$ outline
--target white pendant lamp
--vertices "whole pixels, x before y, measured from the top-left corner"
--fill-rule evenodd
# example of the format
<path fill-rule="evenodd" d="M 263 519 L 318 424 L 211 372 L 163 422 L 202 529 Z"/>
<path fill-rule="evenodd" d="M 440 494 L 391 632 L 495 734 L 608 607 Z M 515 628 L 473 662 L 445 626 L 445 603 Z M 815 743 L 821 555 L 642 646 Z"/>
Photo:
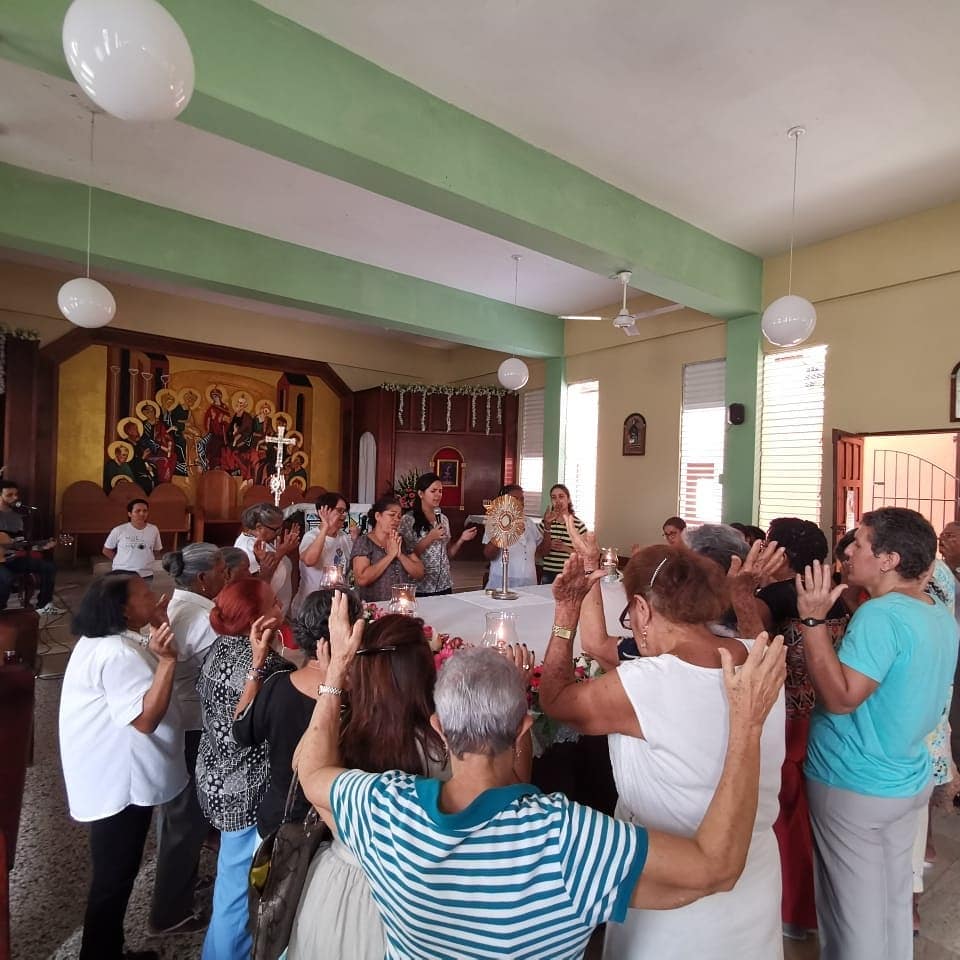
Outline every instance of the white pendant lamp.
<path fill-rule="evenodd" d="M 116 304 L 113 295 L 105 286 L 90 278 L 90 263 L 92 208 L 92 186 L 95 114 L 91 113 L 90 146 L 90 168 L 88 174 L 87 235 L 86 250 L 86 269 L 85 276 L 72 279 L 61 286 L 57 299 L 59 309 L 65 318 L 75 325 L 84 328 L 95 328 L 102 327 L 110 323 L 116 313 Z"/>
<path fill-rule="evenodd" d="M 172 120 L 186 108 L 194 89 L 194 62 L 188 42 L 178 23 L 157 0 L 73 0 L 63 20 L 62 39 L 64 55 L 75 80 L 92 100 L 106 112 L 122 120 L 140 122 Z"/>
<path fill-rule="evenodd" d="M 764 336 L 773 346 L 786 347 L 796 346 L 807 340 L 814 331 L 816 323 L 816 312 L 812 303 L 804 298 L 792 294 L 792 276 L 797 184 L 799 138 L 806 132 L 803 126 L 794 126 L 787 131 L 787 135 L 794 140 L 795 149 L 788 275 L 788 294 L 771 302 L 763 312 L 761 327 Z"/>
<path fill-rule="evenodd" d="M 498 379 L 501 385 L 507 389 L 516 391 L 525 386 L 529 379 L 529 370 L 525 362 L 518 358 L 512 357 L 501 363 L 498 369 Z M 515 253 L 512 257 L 515 264 L 515 275 L 514 306 L 517 307 L 519 265 L 522 255 Z"/>

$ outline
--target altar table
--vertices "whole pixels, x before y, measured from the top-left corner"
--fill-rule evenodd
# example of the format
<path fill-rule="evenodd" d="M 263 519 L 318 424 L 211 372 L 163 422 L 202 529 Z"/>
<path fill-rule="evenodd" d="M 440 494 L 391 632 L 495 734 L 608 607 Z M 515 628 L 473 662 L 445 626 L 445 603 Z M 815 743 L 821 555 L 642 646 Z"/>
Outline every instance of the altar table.
<path fill-rule="evenodd" d="M 551 584 L 514 588 L 519 597 L 515 600 L 497 600 L 482 591 L 474 591 L 443 596 L 417 598 L 417 613 L 436 633 L 444 633 L 460 637 L 467 643 L 479 643 L 482 639 L 485 627 L 485 614 L 489 612 L 506 611 L 515 613 L 519 641 L 535 652 L 537 661 L 542 661 L 550 638 L 554 615 L 554 603 Z M 618 636 L 624 632 L 618 619 L 626 601 L 622 583 L 600 582 L 608 634 Z M 579 634 L 574 640 L 574 653 L 580 653 Z"/>

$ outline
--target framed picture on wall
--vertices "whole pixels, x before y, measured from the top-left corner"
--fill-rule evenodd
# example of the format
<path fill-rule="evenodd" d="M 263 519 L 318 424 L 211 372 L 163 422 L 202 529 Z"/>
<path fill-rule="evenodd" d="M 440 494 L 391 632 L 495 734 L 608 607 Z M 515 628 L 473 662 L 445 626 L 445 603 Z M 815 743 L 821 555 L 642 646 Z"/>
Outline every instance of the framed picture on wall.
<path fill-rule="evenodd" d="M 460 464 L 458 460 L 452 459 L 436 459 L 436 472 L 441 482 L 445 486 L 460 486 Z"/>

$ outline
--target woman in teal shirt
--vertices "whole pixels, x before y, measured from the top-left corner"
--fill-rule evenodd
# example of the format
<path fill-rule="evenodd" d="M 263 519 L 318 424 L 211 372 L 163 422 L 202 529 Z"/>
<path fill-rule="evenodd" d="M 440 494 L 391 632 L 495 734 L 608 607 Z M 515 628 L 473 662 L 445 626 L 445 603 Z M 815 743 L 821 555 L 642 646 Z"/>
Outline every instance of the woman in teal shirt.
<path fill-rule="evenodd" d="M 935 603 L 923 592 L 936 557 L 937 537 L 927 520 L 915 511 L 893 507 L 866 513 L 848 552 L 850 583 L 865 588 L 872 598 L 858 609 L 835 653 L 823 624 L 828 610 L 845 586 L 832 588 L 829 569 L 816 563 L 798 580 L 798 609 L 802 619 L 808 671 L 816 689 L 818 706 L 812 718 L 806 768 L 815 849 L 817 905 L 822 960 L 895 960 L 912 955 L 912 886 L 911 853 L 919 817 L 932 787 L 932 767 L 924 739 L 936 727 L 952 682 L 958 651 L 957 623 L 943 606 Z"/>

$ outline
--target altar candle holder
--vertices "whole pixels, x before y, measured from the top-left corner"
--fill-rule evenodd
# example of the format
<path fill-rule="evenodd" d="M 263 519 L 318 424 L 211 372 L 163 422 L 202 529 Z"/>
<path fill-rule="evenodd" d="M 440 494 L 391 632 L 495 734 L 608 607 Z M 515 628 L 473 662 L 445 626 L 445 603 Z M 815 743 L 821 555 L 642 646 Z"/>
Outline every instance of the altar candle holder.
<path fill-rule="evenodd" d="M 621 581 L 621 575 L 619 571 L 619 555 L 616 547 L 607 547 L 602 550 L 601 556 L 602 564 L 606 572 L 604 578 L 604 582 L 612 583 Z"/>
<path fill-rule="evenodd" d="M 502 610 L 485 613 L 486 626 L 482 642 L 484 646 L 494 647 L 502 650 L 508 645 L 519 645 L 519 639 L 516 627 L 516 617 L 514 613 Z"/>
<path fill-rule="evenodd" d="M 322 568 L 321 573 L 320 588 L 330 588 L 344 585 L 344 578 L 339 567 L 335 565 L 329 565 Z"/>
<path fill-rule="evenodd" d="M 391 589 L 391 598 L 388 609 L 389 613 L 415 616 L 417 612 L 415 585 L 411 583 L 395 584 Z"/>

